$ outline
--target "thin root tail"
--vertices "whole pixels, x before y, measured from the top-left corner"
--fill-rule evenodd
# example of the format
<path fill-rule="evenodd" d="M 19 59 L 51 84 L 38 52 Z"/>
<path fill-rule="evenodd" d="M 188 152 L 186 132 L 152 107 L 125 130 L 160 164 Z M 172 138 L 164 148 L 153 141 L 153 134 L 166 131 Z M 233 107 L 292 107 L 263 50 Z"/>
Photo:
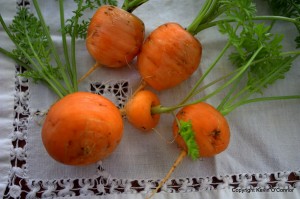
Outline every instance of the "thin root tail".
<path fill-rule="evenodd" d="M 176 168 L 182 161 L 187 154 L 185 150 L 182 150 L 180 154 L 176 160 L 167 174 L 161 181 L 158 186 L 157 186 L 155 190 L 153 190 L 153 191 L 149 197 L 145 197 L 148 199 L 152 198 L 158 191 L 166 182 L 170 177 L 173 172 L 174 172 Z"/>
<path fill-rule="evenodd" d="M 80 82 L 82 81 L 87 77 L 95 70 L 102 65 L 100 65 L 100 64 L 96 62 L 82 77 L 77 81 Z"/>
<path fill-rule="evenodd" d="M 136 89 L 132 95 L 132 97 L 136 95 L 139 91 L 143 90 L 147 85 L 147 83 L 143 80 L 142 80 L 137 89 Z"/>

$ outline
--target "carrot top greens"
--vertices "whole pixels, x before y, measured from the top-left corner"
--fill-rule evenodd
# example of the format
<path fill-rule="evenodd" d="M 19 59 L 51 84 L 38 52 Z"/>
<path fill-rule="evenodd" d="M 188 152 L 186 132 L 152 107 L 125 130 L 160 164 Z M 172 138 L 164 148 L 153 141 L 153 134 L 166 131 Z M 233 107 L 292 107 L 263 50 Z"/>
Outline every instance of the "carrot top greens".
<path fill-rule="evenodd" d="M 298 0 L 266 0 L 268 3 L 271 9 L 275 15 L 284 16 L 297 19 L 299 20 L 300 14 L 300 1 Z M 295 47 L 300 48 L 300 35 L 298 35 L 295 39 L 297 46 Z M 298 31 L 300 34 L 300 26 L 299 24 L 295 24 Z"/>
<path fill-rule="evenodd" d="M 244 1 L 236 0 L 221 0 L 223 1 L 215 0 L 206 0 L 203 5 L 199 12 L 191 24 L 187 27 L 187 31 L 194 35 L 195 35 L 204 30 L 211 27 L 216 26 L 221 23 L 226 22 L 238 22 L 239 19 L 234 16 L 228 16 L 227 12 L 236 13 L 238 16 L 240 11 L 244 13 L 246 18 L 247 16 L 256 11 L 256 7 L 252 0 L 242 0 Z M 252 16 L 252 20 L 260 20 L 281 21 L 285 21 L 293 23 L 299 28 L 299 21 L 298 16 L 292 15 L 284 15 L 280 16 L 274 15 L 268 15 L 266 16 Z M 299 5 L 295 3 L 289 3 L 294 5 L 294 9 L 299 9 Z M 274 4 L 277 4 L 276 0 L 273 0 Z M 276 5 L 279 7 L 281 5 Z M 291 2 L 290 0 L 287 2 Z"/>
<path fill-rule="evenodd" d="M 207 28 L 217 26 L 220 33 L 227 36 L 227 42 L 219 54 L 204 73 L 197 81 L 194 86 L 184 99 L 176 105 L 172 106 L 156 106 L 151 109 L 152 114 L 171 112 L 179 108 L 198 103 L 206 100 L 217 95 L 218 93 L 223 92 L 225 97 L 221 99 L 217 109 L 222 115 L 226 115 L 240 106 L 246 104 L 263 101 L 294 99 L 300 99 L 299 93 L 289 96 L 263 96 L 264 89 L 273 84 L 278 80 L 283 79 L 292 66 L 294 60 L 300 55 L 300 51 L 295 51 L 283 52 L 282 41 L 284 35 L 277 33 L 272 33 L 272 29 L 275 22 L 279 20 L 293 23 L 296 27 L 300 27 L 300 22 L 298 18 L 275 16 L 257 16 L 255 4 L 250 0 L 226 0 L 222 1 L 212 0 L 206 0 L 198 15 L 190 26 L 187 27 L 187 31 L 194 35 Z M 229 52 L 229 59 L 236 68 L 235 70 L 203 86 L 203 81 L 217 65 L 227 52 Z M 187 150 L 193 160 L 200 156 L 192 152 L 197 150 L 195 144 L 194 133 L 192 129 L 192 125 L 181 120 L 178 121 L 179 133 L 183 138 L 187 146 Z M 191 98 L 196 96 L 204 90 L 220 81 L 224 82 L 213 91 L 209 93 L 205 96 L 192 101 Z M 262 22 L 258 23 L 258 19 L 269 20 L 273 21 L 270 26 Z M 251 97 L 256 93 L 262 95 L 262 97 Z"/>
<path fill-rule="evenodd" d="M 148 1 L 150 0 L 124 0 L 122 7 L 122 9 L 123 9 L 131 13 L 132 12 L 138 7 L 143 4 L 147 2 Z"/>
<path fill-rule="evenodd" d="M 28 69 L 22 75 L 35 81 L 39 81 L 43 82 L 61 98 L 70 93 L 76 92 L 78 89 L 77 81 L 76 58 L 75 50 L 76 48 L 76 39 L 85 37 L 88 22 L 80 19 L 82 18 L 84 10 L 97 8 L 99 6 L 106 3 L 115 4 L 117 1 L 110 0 L 106 1 L 78 0 L 73 0 L 77 5 L 77 9 L 73 11 L 74 15 L 72 18 L 65 20 L 64 15 L 64 0 L 59 0 L 61 32 L 61 35 L 64 53 L 61 57 L 50 35 L 50 29 L 47 25 L 43 16 L 37 0 L 33 0 L 33 4 L 37 14 L 37 16 L 30 13 L 28 9 L 23 7 L 18 11 L 12 22 L 9 26 L 6 25 L 1 15 L 0 16 L 0 23 L 12 42 L 13 42 L 16 48 L 15 50 L 9 51 L 0 47 L 0 52 L 14 60 L 18 64 Z M 71 37 L 70 43 L 67 43 L 67 36 Z"/>
<path fill-rule="evenodd" d="M 299 56 L 300 51 L 283 52 L 282 41 L 284 35 L 276 33 L 272 33 L 273 24 L 267 25 L 261 22 L 257 23 L 256 6 L 249 0 L 244 1 L 232 0 L 219 1 L 207 0 L 204 4 L 202 10 L 195 20 L 199 19 L 199 24 L 203 24 L 208 22 L 223 14 L 221 19 L 214 25 L 218 25 L 219 32 L 228 36 L 228 41 L 215 59 L 183 100 L 175 106 L 168 107 L 158 106 L 152 108 L 152 114 L 170 112 L 176 109 L 191 104 L 202 102 L 222 92 L 227 88 L 229 90 L 221 101 L 217 108 L 224 116 L 238 107 L 245 104 L 261 101 L 287 99 L 299 99 L 300 95 L 286 96 L 278 96 L 251 98 L 254 93 L 259 93 L 263 94 L 263 90 L 278 80 L 283 79 L 285 75 L 290 69 L 294 60 Z M 220 78 L 215 80 L 208 84 L 200 87 L 205 79 L 224 56 L 226 52 L 230 52 L 229 58 L 236 69 Z M 224 81 L 222 85 L 218 87 L 212 92 L 201 98 L 191 101 L 191 98 L 195 96 L 204 90 L 220 81 Z M 298 25 L 299 23 L 298 19 L 290 18 L 289 17 L 281 18 L 270 16 L 266 19 L 289 21 Z M 198 30 L 197 22 L 186 30 Z"/>

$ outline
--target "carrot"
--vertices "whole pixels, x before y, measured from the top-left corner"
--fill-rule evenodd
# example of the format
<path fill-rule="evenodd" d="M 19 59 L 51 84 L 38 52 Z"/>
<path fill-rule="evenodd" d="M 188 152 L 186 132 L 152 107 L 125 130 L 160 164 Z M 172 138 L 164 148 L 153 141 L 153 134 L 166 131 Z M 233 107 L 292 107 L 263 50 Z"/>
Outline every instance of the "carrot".
<path fill-rule="evenodd" d="M 70 94 L 61 99 L 52 106 L 51 106 L 43 124 L 42 131 L 42 140 L 46 150 L 52 158 L 61 163 L 68 165 L 85 165 L 94 163 L 107 157 L 115 150 L 121 140 L 123 132 L 123 122 L 119 111 L 112 102 L 102 96 L 86 92 L 75 92 L 77 93 Z"/>
<path fill-rule="evenodd" d="M 147 132 L 153 129 L 158 123 L 160 118 L 160 114 L 152 114 L 151 112 L 151 108 L 160 104 L 160 101 L 156 94 L 148 90 L 144 90 L 137 92 L 129 101 L 125 107 L 125 112 L 128 120 L 132 125 L 138 129 L 139 129 L 144 132 Z"/>
<path fill-rule="evenodd" d="M 216 109 L 212 106 L 203 102 L 192 105 L 187 106 L 183 108 L 178 112 L 176 116 L 179 121 L 189 122 L 194 132 L 200 158 L 201 157 L 210 157 L 220 153 L 225 150 L 228 146 L 230 138 L 230 130 L 227 121 L 223 115 Z M 179 133 L 179 128 L 178 123 L 174 120 L 173 127 L 173 134 L 180 148 L 186 151 L 188 150 L 185 140 L 183 138 Z"/>
<path fill-rule="evenodd" d="M 202 102 L 195 104 L 186 106 L 181 109 L 176 115 L 176 119 L 173 124 L 173 135 L 181 151 L 180 155 L 178 157 L 165 177 L 161 181 L 154 191 L 151 194 L 148 199 L 154 196 L 154 195 L 163 185 L 169 178 L 176 168 L 188 154 L 192 159 L 196 159 L 202 157 L 211 157 L 216 155 L 222 152 L 228 147 L 230 139 L 230 131 L 229 126 L 225 117 L 216 109 L 212 106 L 206 103 Z"/>
<path fill-rule="evenodd" d="M 188 32 L 180 25 L 176 23 L 167 23 L 160 26 L 156 29 L 147 37 L 137 58 L 137 68 L 144 81 L 153 88 L 157 90 L 162 90 L 174 87 L 190 77 L 198 67 L 201 60 L 202 52 L 202 45 L 193 35 Z"/>
<path fill-rule="evenodd" d="M 139 52 L 141 47 L 144 40 L 145 29 L 144 24 L 138 17 L 130 13 L 123 9 L 110 5 L 104 5 L 99 8 L 94 14 L 90 22 L 87 33 L 86 44 L 87 49 L 90 54 L 96 61 L 96 64 L 78 81 L 82 81 L 86 77 L 98 67 L 103 66 L 114 68 L 118 68 L 129 64 L 136 56 Z"/>

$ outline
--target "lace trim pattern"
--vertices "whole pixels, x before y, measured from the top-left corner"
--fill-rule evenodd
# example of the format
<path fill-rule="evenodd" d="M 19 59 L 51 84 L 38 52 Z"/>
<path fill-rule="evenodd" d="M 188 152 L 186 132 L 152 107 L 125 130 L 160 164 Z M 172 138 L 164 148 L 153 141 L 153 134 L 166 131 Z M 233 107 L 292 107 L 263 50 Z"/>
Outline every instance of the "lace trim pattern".
<path fill-rule="evenodd" d="M 98 166 L 98 176 L 90 179 L 59 179 L 48 181 L 44 181 L 28 179 L 27 174 L 26 160 L 27 156 L 26 151 L 27 128 L 30 112 L 28 104 L 29 96 L 29 88 L 27 79 L 18 75 L 23 72 L 23 68 L 16 66 L 15 87 L 16 90 L 14 107 L 15 115 L 15 119 L 13 124 L 14 130 L 11 134 L 11 138 L 12 144 L 10 162 L 11 160 L 11 167 L 8 184 L 4 194 L 4 198 L 35 198 L 73 196 L 104 195 L 116 193 L 122 194 L 129 193 L 148 193 L 158 185 L 159 180 L 138 180 L 116 179 L 111 178 L 101 165 Z M 246 188 L 253 188 L 258 187 L 266 189 L 277 187 L 284 188 L 300 188 L 300 171 L 294 172 L 285 172 L 258 174 L 243 174 L 220 176 L 216 177 L 196 178 L 172 179 L 165 184 L 160 191 L 171 193 L 178 192 L 192 192 L 205 191 L 219 189 Z M 104 95 L 115 96 L 116 102 L 121 108 L 124 104 L 128 90 L 128 82 L 121 81 L 113 84 L 102 84 L 97 82 L 90 85 L 90 92 Z M 17 2 L 17 6 L 29 6 L 29 1 L 22 0 Z"/>
<path fill-rule="evenodd" d="M 116 81 L 118 82 L 110 83 L 106 83 L 104 84 L 100 82 L 91 83 L 90 86 L 90 92 L 101 95 L 105 96 L 110 99 L 113 103 L 117 105 L 118 108 L 123 108 L 125 104 L 127 97 L 128 97 L 129 83 L 125 81 Z"/>

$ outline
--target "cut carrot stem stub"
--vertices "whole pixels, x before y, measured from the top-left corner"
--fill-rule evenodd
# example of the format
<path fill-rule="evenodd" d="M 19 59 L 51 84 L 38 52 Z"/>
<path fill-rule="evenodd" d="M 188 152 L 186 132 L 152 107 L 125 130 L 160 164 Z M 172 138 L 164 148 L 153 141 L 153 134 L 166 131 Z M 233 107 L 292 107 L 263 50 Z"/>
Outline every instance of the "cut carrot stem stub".
<path fill-rule="evenodd" d="M 139 72 L 148 85 L 157 90 L 162 90 L 174 87 L 190 77 L 198 67 L 200 63 L 202 54 L 202 45 L 196 38 L 184 29 L 183 27 L 176 23 L 167 23 L 160 26 L 152 32 L 145 41 L 139 54 L 137 60 L 137 67 Z"/>
<path fill-rule="evenodd" d="M 194 133 L 194 137 L 199 149 L 199 157 L 211 157 L 222 152 L 228 147 L 230 139 L 230 131 L 229 126 L 225 117 L 216 109 L 212 106 L 206 103 L 203 102 L 187 106 L 183 108 L 178 112 L 176 116 L 178 121 L 190 121 Z M 188 145 L 180 134 L 179 131 L 178 122 L 174 120 L 173 127 L 173 134 L 177 138 L 175 140 L 181 149 L 188 151 Z"/>
<path fill-rule="evenodd" d="M 50 107 L 42 128 L 42 140 L 45 148 L 49 155 L 57 161 L 67 165 L 86 165 L 94 163 L 107 157 L 115 150 L 121 140 L 123 133 L 123 123 L 120 112 L 112 102 L 105 98 L 99 95 L 86 92 L 75 92 L 77 93 L 70 94 L 60 100 Z"/>
<path fill-rule="evenodd" d="M 104 5 L 99 8 L 92 17 L 88 28 L 86 42 L 86 46 L 88 51 L 91 55 L 96 61 L 98 63 L 104 66 L 109 67 L 116 68 L 128 65 L 136 56 L 139 52 L 141 47 L 144 40 L 145 30 L 144 23 L 139 18 L 132 14 L 120 8 L 110 5 Z"/>
<path fill-rule="evenodd" d="M 151 112 L 151 108 L 160 104 L 160 101 L 157 95 L 152 92 L 148 90 L 144 90 L 137 92 L 128 102 L 125 107 L 125 110 L 126 116 L 129 122 L 135 127 L 141 130 L 141 131 L 148 132 L 154 128 L 155 128 L 158 123 L 160 118 L 160 114 L 152 114 Z"/>

